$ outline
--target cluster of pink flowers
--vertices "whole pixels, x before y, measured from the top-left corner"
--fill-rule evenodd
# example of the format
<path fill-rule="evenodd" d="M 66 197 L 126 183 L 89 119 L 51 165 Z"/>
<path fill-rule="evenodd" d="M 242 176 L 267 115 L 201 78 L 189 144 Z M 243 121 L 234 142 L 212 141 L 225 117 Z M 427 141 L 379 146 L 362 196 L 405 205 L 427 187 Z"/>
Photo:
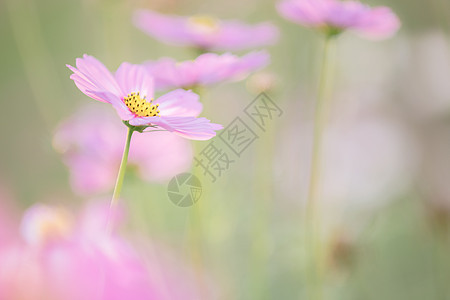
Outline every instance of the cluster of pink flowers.
<path fill-rule="evenodd" d="M 169 257 L 167 251 L 156 260 L 148 256 L 143 257 L 143 251 L 149 251 L 148 246 L 137 247 L 117 234 L 106 234 L 104 228 L 109 214 L 108 205 L 102 201 L 89 203 L 77 216 L 65 208 L 40 204 L 36 204 L 27 210 L 23 216 L 18 234 L 18 239 L 0 244 L 0 299 L 22 299 L 26 300 L 43 299 L 63 299 L 67 300 L 90 299 L 106 300 L 133 299 L 166 300 L 179 299 L 198 299 L 199 293 L 190 270 L 187 265 L 173 263 L 174 259 Z M 110 220 L 116 228 L 124 217 L 123 210 L 115 210 Z M 18 228 L 7 226 L 10 231 L 17 231 Z M 2 227 L 7 225 L 0 219 Z M 153 249 L 161 246 L 153 245 Z"/>
<path fill-rule="evenodd" d="M 134 167 L 142 179 L 154 182 L 164 182 L 177 174 L 188 170 L 191 164 L 193 152 L 190 143 L 183 138 L 194 140 L 206 140 L 214 137 L 221 126 L 199 116 L 203 108 L 199 95 L 190 90 L 222 82 L 242 80 L 252 72 L 269 64 L 269 54 L 265 51 L 255 51 L 239 57 L 230 53 L 220 54 L 204 53 L 192 61 L 177 62 L 169 57 L 137 65 L 123 62 L 115 72 L 110 72 L 97 58 L 87 55 L 77 59 L 75 66 L 66 65 L 73 73 L 70 77 L 82 93 L 98 101 L 111 104 L 126 127 L 120 124 L 110 113 L 96 106 L 87 106 L 82 108 L 58 127 L 53 140 L 53 147 L 62 154 L 65 164 L 69 167 L 71 185 L 76 193 L 86 195 L 110 191 L 116 181 L 126 131 L 137 132 L 130 146 L 131 134 L 123 154 Z M 115 205 L 108 210 L 106 206 L 90 206 L 78 218 L 63 209 L 37 204 L 26 212 L 21 225 L 22 239 L 0 250 L 0 298 L 49 299 L 195 299 L 199 297 L 194 284 L 185 278 L 194 276 L 186 275 L 183 267 L 166 265 L 158 259 L 160 266 L 144 261 L 130 243 L 116 234 L 119 209 Z M 232 21 L 217 22 L 215 30 L 206 29 L 199 18 L 186 19 L 167 17 L 152 12 L 139 12 L 135 18 L 138 25 L 148 32 L 155 32 L 148 25 L 156 26 L 156 36 L 177 40 L 178 44 L 195 46 L 205 51 L 218 50 L 234 50 L 273 43 L 278 33 L 274 25 L 266 24 L 251 26 Z M 30 289 L 23 289 L 23 282 L 18 278 L 26 278 Z M 112 234 L 108 234 L 106 223 L 113 225 Z M 167 287 L 177 281 L 177 289 Z M 166 92 L 155 98 L 155 91 Z"/>
<path fill-rule="evenodd" d="M 86 195 L 110 191 L 114 186 L 120 163 L 119 175 L 124 175 L 129 154 L 129 163 L 135 166 L 140 177 L 151 182 L 163 182 L 190 168 L 193 152 L 189 140 L 210 140 L 224 127 L 200 116 L 203 108 L 199 95 L 193 92 L 196 88 L 228 81 L 242 80 L 251 73 L 268 65 L 270 60 L 269 54 L 263 50 L 251 52 L 239 57 L 231 53 L 217 54 L 209 51 L 235 51 L 265 46 L 275 43 L 279 34 L 277 28 L 268 22 L 251 26 L 235 20 L 226 21 L 207 16 L 169 16 L 150 11 L 137 11 L 133 18 L 136 26 L 153 37 L 167 43 L 196 48 L 204 53 L 193 60 L 180 62 L 167 57 L 138 64 L 122 63 L 116 71 L 112 72 L 93 56 L 86 55 L 76 59 L 75 66 L 66 65 L 72 72 L 70 77 L 82 93 L 97 101 L 110 104 L 116 111 L 125 127 L 107 112 L 97 107 L 85 107 L 59 126 L 52 144 L 63 156 L 64 163 L 69 167 L 71 184 L 77 194 Z M 0 209 L 0 299 L 156 299 L 199 299 L 200 295 L 189 281 L 190 274 L 187 267 L 144 258 L 141 251 L 116 232 L 124 214 L 119 207 L 106 205 L 102 202 L 88 205 L 80 214 L 74 214 L 63 208 L 37 204 L 26 211 L 21 222 L 3 217 L 4 211 Z M 349 28 L 370 37 L 382 38 L 392 35 L 399 27 L 399 20 L 387 7 L 371 8 L 357 1 L 321 0 L 286 0 L 278 4 L 278 10 L 286 18 L 297 23 L 322 30 L 332 36 Z M 128 130 L 126 147 L 122 154 L 123 140 Z M 108 224 L 113 226 L 112 234 L 106 230 Z M 134 137 L 130 148 L 131 134 L 138 132 Z M 0 194 L 0 205 L 6 203 Z M 155 91 L 165 93 L 155 97 Z M 18 231 L 17 238 L 10 238 Z"/>
<path fill-rule="evenodd" d="M 165 181 L 189 168 L 192 155 L 190 145 L 169 133 L 193 140 L 206 140 L 212 138 L 223 126 L 209 122 L 206 118 L 198 117 L 203 108 L 198 95 L 191 90 L 222 82 L 242 80 L 252 72 L 269 65 L 270 55 L 264 50 L 251 52 L 241 57 L 228 53 L 223 54 L 205 53 L 190 61 L 177 62 L 173 59 L 167 57 L 137 65 L 123 62 L 113 74 L 99 61 L 94 57 L 87 55 L 77 59 L 75 66 L 66 65 L 73 73 L 70 77 L 84 94 L 98 101 L 111 104 L 126 126 L 137 132 L 151 132 L 153 133 L 135 135 L 130 151 L 130 163 L 136 165 L 142 178 L 158 182 Z M 107 113 L 98 109 L 86 108 L 59 127 L 54 139 L 54 147 L 64 155 L 64 160 L 70 171 L 71 185 L 78 194 L 88 194 L 107 191 L 113 187 L 121 155 L 125 128 L 112 120 Z M 154 32 L 157 38 L 177 41 L 179 45 L 194 46 L 205 50 L 233 50 L 265 45 L 273 43 L 278 35 L 277 29 L 268 23 L 251 26 L 235 21 L 219 21 L 214 19 L 216 29 L 209 31 L 202 27 L 211 25 L 212 19 L 205 17 L 196 17 L 190 18 L 167 16 L 148 11 L 139 11 L 133 18 L 138 26 L 148 32 Z M 154 99 L 154 91 L 162 91 L 167 93 Z"/>
<path fill-rule="evenodd" d="M 115 182 L 123 148 L 123 139 L 126 134 L 126 127 L 116 120 L 114 113 L 93 105 L 82 106 L 73 116 L 61 123 L 56 132 L 53 141 L 54 148 L 63 155 L 63 161 L 70 169 L 70 182 L 74 191 L 82 195 L 96 194 L 112 190 Z M 149 182 L 164 183 L 177 174 L 188 171 L 191 166 L 193 152 L 191 144 L 187 140 L 168 132 L 157 131 L 150 134 L 140 134 L 136 135 L 130 148 L 129 163 L 134 166 L 140 178 Z"/>
<path fill-rule="evenodd" d="M 180 89 L 174 90 L 154 100 L 154 81 L 143 66 L 126 63 L 122 63 L 113 76 L 101 62 L 91 56 L 86 55 L 76 60 L 76 67 L 67 65 L 69 69 L 73 71 L 71 78 L 82 92 L 93 99 L 111 104 L 123 121 L 132 126 L 143 127 L 142 130 L 148 127 L 159 128 L 172 132 L 189 139 L 204 140 L 209 139 L 215 136 L 215 131 L 221 129 L 221 125 L 215 124 L 204 118 L 197 118 L 202 109 L 202 105 L 199 101 L 199 96 L 193 92 Z"/>

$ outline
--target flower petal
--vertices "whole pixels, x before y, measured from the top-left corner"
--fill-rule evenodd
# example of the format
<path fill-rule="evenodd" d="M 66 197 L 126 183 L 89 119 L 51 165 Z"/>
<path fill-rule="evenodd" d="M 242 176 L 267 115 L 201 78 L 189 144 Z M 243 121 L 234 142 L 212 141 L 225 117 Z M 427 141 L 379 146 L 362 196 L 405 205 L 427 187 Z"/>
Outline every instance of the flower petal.
<path fill-rule="evenodd" d="M 160 14 L 156 12 L 148 10 L 139 10 L 134 13 L 133 20 L 135 26 L 151 36 L 166 43 L 181 46 L 188 46 L 193 44 L 193 37 L 188 27 L 186 26 L 188 18 L 180 16 L 172 16 Z"/>
<path fill-rule="evenodd" d="M 229 21 L 223 21 L 220 32 L 216 36 L 214 44 L 209 47 L 209 50 L 214 51 L 236 51 L 259 47 L 262 45 L 272 45 L 276 43 L 279 37 L 279 31 L 276 26 L 269 22 L 265 22 L 253 25 L 249 25 L 239 21 L 231 20 Z"/>
<path fill-rule="evenodd" d="M 81 91 L 88 96 L 96 100 L 103 102 L 109 102 L 105 99 L 103 99 L 92 93 L 92 91 L 107 91 L 120 97 L 122 93 L 120 88 L 113 76 L 103 64 L 95 58 L 86 54 L 81 58 L 76 58 L 76 68 L 69 65 L 66 66 L 74 72 L 70 77 Z"/>
<path fill-rule="evenodd" d="M 195 117 L 199 115 L 203 108 L 202 104 L 199 101 L 199 96 L 191 91 L 187 91 L 182 89 L 178 89 L 171 92 L 165 94 L 154 101 L 155 104 L 159 104 L 160 116 Z"/>
<path fill-rule="evenodd" d="M 304 0 L 300 1 L 286 0 L 277 4 L 277 9 L 280 14 L 287 19 L 293 22 L 301 24 L 307 26 L 321 26 L 325 24 L 327 20 L 327 16 L 329 11 L 335 6 L 336 2 L 335 0 Z"/>
<path fill-rule="evenodd" d="M 154 93 L 154 85 L 153 80 L 148 74 L 144 67 L 140 65 L 136 65 L 125 62 L 120 65 L 115 75 L 115 78 L 125 94 L 135 93 L 140 92 L 141 96 L 145 96 L 149 99 L 153 97 Z"/>
<path fill-rule="evenodd" d="M 163 57 L 156 61 L 151 61 L 144 63 L 144 66 L 151 77 L 154 79 L 155 89 L 160 90 L 166 90 L 179 87 L 185 86 L 185 82 L 183 82 L 179 79 L 180 75 L 179 68 L 177 67 L 177 63 L 173 58 Z"/>
<path fill-rule="evenodd" d="M 270 54 L 266 51 L 255 51 L 247 54 L 238 59 L 233 66 L 229 68 L 230 70 L 226 76 L 230 79 L 242 79 L 248 76 L 250 72 L 255 71 L 262 68 L 266 66 L 270 63 Z"/>
<path fill-rule="evenodd" d="M 135 117 L 135 116 L 128 108 L 122 100 L 122 99 L 111 93 L 104 91 L 91 91 L 87 91 L 100 98 L 104 99 L 113 106 L 122 120 L 130 120 L 130 119 Z"/>
<path fill-rule="evenodd" d="M 400 22 L 397 16 L 387 7 L 377 7 L 368 12 L 364 18 L 362 18 L 358 25 L 354 28 L 359 32 L 365 36 L 369 38 L 378 39 L 386 38 L 391 36 L 398 30 L 400 26 Z"/>
<path fill-rule="evenodd" d="M 245 24 L 245 23 L 233 20 L 225 21 L 216 20 L 212 18 L 214 23 L 212 27 L 199 25 L 195 22 L 196 17 L 191 17 L 160 14 L 156 12 L 148 10 L 140 10 L 134 14 L 133 19 L 135 26 L 154 38 L 169 44 L 180 46 L 190 46 L 208 50 L 221 51 L 229 51 L 242 50 L 272 44 L 277 40 L 279 33 L 278 29 L 273 25 L 267 22 L 254 25 Z"/>
<path fill-rule="evenodd" d="M 163 90 L 171 88 L 187 88 L 199 85 L 201 86 L 210 85 L 223 81 L 238 80 L 244 79 L 250 72 L 255 71 L 267 65 L 270 61 L 270 55 L 265 51 L 255 51 L 241 57 L 229 53 L 225 53 L 220 55 L 213 53 L 206 53 L 199 56 L 194 60 L 184 61 L 177 63 L 172 59 L 168 58 L 162 58 L 156 61 L 146 63 L 145 67 L 149 74 L 155 81 L 155 87 L 159 90 Z"/>
<path fill-rule="evenodd" d="M 195 140 L 206 140 L 210 139 L 216 135 L 215 131 L 223 128 L 223 126 L 218 124 L 212 123 L 208 119 L 204 118 L 186 117 L 145 117 L 141 118 L 135 118 L 130 120 L 130 124 L 135 126 L 148 125 L 156 125 L 169 131 L 179 135 L 185 138 Z"/>

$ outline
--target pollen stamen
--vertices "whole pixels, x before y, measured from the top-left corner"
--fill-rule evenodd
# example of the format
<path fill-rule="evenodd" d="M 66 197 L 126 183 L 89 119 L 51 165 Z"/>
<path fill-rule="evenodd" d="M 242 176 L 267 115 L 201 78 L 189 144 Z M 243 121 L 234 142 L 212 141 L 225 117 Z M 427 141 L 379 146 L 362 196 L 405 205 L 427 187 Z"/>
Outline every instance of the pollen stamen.
<path fill-rule="evenodd" d="M 153 98 L 148 101 L 145 96 L 142 99 L 138 91 L 137 93 L 133 93 L 129 94 L 124 98 L 124 102 L 131 112 L 140 117 L 148 117 L 159 116 L 159 109 L 158 111 L 159 104 L 153 104 Z"/>

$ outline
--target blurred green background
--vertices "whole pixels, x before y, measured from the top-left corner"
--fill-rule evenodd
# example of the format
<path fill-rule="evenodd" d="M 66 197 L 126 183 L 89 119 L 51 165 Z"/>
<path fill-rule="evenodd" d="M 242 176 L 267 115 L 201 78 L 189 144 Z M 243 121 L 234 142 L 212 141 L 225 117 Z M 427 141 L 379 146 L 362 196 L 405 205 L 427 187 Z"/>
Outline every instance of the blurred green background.
<path fill-rule="evenodd" d="M 127 175 L 123 195 L 130 212 L 128 229 L 168 243 L 187 259 L 197 257 L 198 262 L 215 280 L 223 299 L 304 299 L 303 240 L 301 236 L 303 205 L 306 193 L 312 105 L 316 95 L 318 71 L 323 40 L 317 33 L 283 20 L 276 12 L 274 2 L 265 0 L 233 1 L 166 1 L 86 0 L 74 1 L 34 0 L 0 0 L 0 88 L 2 100 L 2 116 L 0 120 L 0 177 L 3 185 L 11 191 L 18 206 L 23 208 L 40 201 L 77 206 L 87 200 L 73 195 L 68 182 L 68 172 L 50 143 L 56 126 L 83 104 L 93 101 L 80 93 L 69 77 L 70 73 L 64 64 L 74 64 L 76 58 L 85 53 L 95 56 L 113 71 L 123 60 L 135 63 L 168 55 L 180 60 L 194 58 L 193 50 L 163 44 L 147 36 L 131 25 L 132 12 L 141 7 L 172 14 L 211 14 L 224 19 L 239 19 L 252 23 L 269 20 L 279 27 L 281 34 L 278 44 L 269 48 L 273 63 L 264 70 L 275 80 L 268 94 L 285 112 L 244 154 L 236 165 L 214 184 L 205 186 L 205 194 L 196 207 L 178 208 L 167 199 L 166 186 L 144 183 L 131 173 Z M 323 240 L 327 247 L 325 289 L 326 299 L 450 299 L 450 35 L 450 2 L 446 0 L 368 1 L 370 5 L 389 5 L 399 16 L 403 25 L 398 34 L 390 40 L 377 42 L 364 40 L 349 32 L 339 38 L 335 49 L 330 117 L 330 140 L 327 146 L 323 216 L 325 227 Z M 245 82 L 225 84 L 209 89 L 202 100 L 206 107 L 204 115 L 217 123 L 228 125 L 258 94 L 252 77 Z M 199 246 L 192 250 L 192 240 Z"/>

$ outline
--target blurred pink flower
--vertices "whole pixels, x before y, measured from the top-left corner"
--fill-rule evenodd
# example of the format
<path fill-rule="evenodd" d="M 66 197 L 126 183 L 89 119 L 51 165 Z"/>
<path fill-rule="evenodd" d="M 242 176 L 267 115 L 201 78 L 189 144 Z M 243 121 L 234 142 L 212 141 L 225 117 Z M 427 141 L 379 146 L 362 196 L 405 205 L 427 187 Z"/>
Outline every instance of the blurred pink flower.
<path fill-rule="evenodd" d="M 65 209 L 41 204 L 36 204 L 26 211 L 23 218 L 21 228 L 22 242 L 10 244 L 0 250 L 0 299 L 43 300 L 104 300 L 140 299 L 157 300 L 198 299 L 198 293 L 194 288 L 183 265 L 166 264 L 167 260 L 163 259 L 157 262 L 145 258 L 129 242 L 117 235 L 106 234 L 105 229 L 109 206 L 102 202 L 91 204 L 77 218 Z M 120 211 L 116 211 L 112 219 L 117 227 L 120 220 Z M 168 287 L 175 286 L 177 291 L 171 291 Z"/>
<path fill-rule="evenodd" d="M 277 86 L 279 82 L 279 79 L 275 73 L 268 71 L 262 71 L 254 74 L 248 79 L 246 83 L 248 90 L 252 91 L 253 93 L 258 94 L 262 92 L 273 91 Z"/>
<path fill-rule="evenodd" d="M 189 17 L 164 15 L 153 11 L 145 10 L 140 10 L 135 13 L 133 19 L 136 26 L 151 36 L 166 43 L 181 46 L 189 46 L 198 48 L 207 51 L 232 51 L 241 50 L 268 45 L 275 43 L 278 38 L 279 33 L 277 28 L 272 24 L 267 22 L 254 25 L 249 25 L 239 21 L 233 20 L 224 21 L 208 16 L 195 16 Z"/>
<path fill-rule="evenodd" d="M 58 127 L 53 140 L 53 145 L 55 149 L 63 154 L 65 164 L 70 168 L 70 180 L 73 190 L 80 194 L 90 194 L 108 191 L 114 187 L 117 174 L 117 169 L 120 163 L 123 149 L 123 138 L 126 134 L 126 127 L 115 121 L 115 116 L 111 113 L 93 105 L 82 108 Z M 135 167 L 140 177 L 145 180 L 152 182 L 164 182 L 172 177 L 189 169 L 191 164 L 193 152 L 190 142 L 182 138 L 167 132 L 151 132 L 151 133 L 135 135 L 130 149 L 129 164 Z"/>
<path fill-rule="evenodd" d="M 170 58 L 162 58 L 156 61 L 147 62 L 144 65 L 155 82 L 155 88 L 159 90 L 165 90 L 173 88 L 189 88 L 214 84 L 222 81 L 233 80 L 239 80 L 245 78 L 249 73 L 265 66 L 269 63 L 270 57 L 266 51 L 261 51 L 257 52 L 252 52 L 242 57 L 239 57 L 228 53 L 220 55 L 212 53 L 202 54 L 194 60 L 190 61 L 177 62 Z"/>
<path fill-rule="evenodd" d="M 372 8 L 364 4 L 357 1 L 323 0 L 284 0 L 277 5 L 279 13 L 288 20 L 298 23 L 304 26 L 318 28 L 325 30 L 329 34 L 336 34 L 347 29 L 353 30 L 368 38 L 385 38 L 393 35 L 399 28 L 400 22 L 397 16 L 387 7 L 378 7 Z"/>
<path fill-rule="evenodd" d="M 215 130 L 220 130 L 223 126 L 212 123 L 206 118 L 196 118 L 202 110 L 202 105 L 198 100 L 198 95 L 192 92 L 179 89 L 165 94 L 154 101 L 154 87 L 153 80 L 142 66 L 125 63 L 121 64 L 114 76 L 108 70 L 104 65 L 92 56 L 85 55 L 76 60 L 76 68 L 69 65 L 66 66 L 74 72 L 70 77 L 84 94 L 98 101 L 109 103 L 114 107 L 123 121 L 130 125 L 156 128 L 161 128 L 189 139 L 204 140 L 210 139 L 216 135 Z"/>
<path fill-rule="evenodd" d="M 13 233 L 15 232 L 10 229 L 18 226 L 16 221 L 17 217 L 17 211 L 15 206 L 13 202 L 13 196 L 12 198 L 9 188 L 5 184 L 1 183 L 0 186 L 0 248 L 7 243 L 15 238 Z"/>
<path fill-rule="evenodd" d="M 0 252 L 0 299 L 123 299 L 127 298 L 136 299 L 160 299 L 157 288 L 152 286 L 146 268 L 130 245 L 121 238 L 108 236 L 104 230 L 106 222 L 101 225 L 103 229 L 92 226 L 87 228 L 78 223 L 83 219 L 77 220 L 65 209 L 38 204 L 32 207 L 25 213 L 22 221 L 21 232 L 24 243 L 14 244 Z M 104 214 L 96 217 L 107 222 Z"/>

